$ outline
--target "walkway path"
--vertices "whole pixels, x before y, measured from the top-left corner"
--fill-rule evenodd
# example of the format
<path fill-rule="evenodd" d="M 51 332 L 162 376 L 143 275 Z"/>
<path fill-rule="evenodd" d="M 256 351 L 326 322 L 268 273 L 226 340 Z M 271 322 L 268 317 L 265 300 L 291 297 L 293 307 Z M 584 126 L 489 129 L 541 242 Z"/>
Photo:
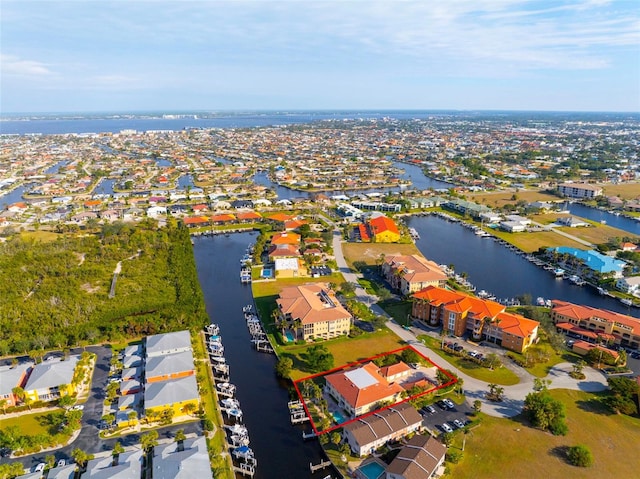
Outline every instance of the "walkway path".
<path fill-rule="evenodd" d="M 376 304 L 378 300 L 376 296 L 368 294 L 358 283 L 359 275 L 353 272 L 347 264 L 342 251 L 342 232 L 336 229 L 333 238 L 333 248 L 336 262 L 346 281 L 356 284 L 355 292 L 357 299 L 368 305 L 374 314 L 382 315 L 388 318 L 387 325 L 393 332 L 441 368 L 448 369 L 454 372 L 464 381 L 463 387 L 468 403 L 477 400 L 482 401 L 482 411 L 490 415 L 498 417 L 512 417 L 521 413 L 526 395 L 532 392 L 535 377 L 523 369 L 518 367 L 511 368 L 519 377 L 521 382 L 512 386 L 504 386 L 504 400 L 499 403 L 493 402 L 486 399 L 489 383 L 470 377 L 442 358 L 418 340 L 413 330 L 407 330 L 403 328 L 394 321 Z M 570 389 L 594 392 L 605 390 L 607 386 L 606 380 L 602 373 L 586 366 L 583 371 L 586 376 L 584 380 L 578 381 L 568 376 L 573 368 L 571 363 L 562 363 L 553 367 L 546 379 L 553 381 L 548 388 Z"/>
<path fill-rule="evenodd" d="M 543 228 L 543 229 L 550 228 L 551 231 L 555 233 L 565 237 L 573 241 L 577 242 L 586 246 L 592 249 L 595 247 L 592 243 L 588 242 L 568 233 L 559 230 L 557 225 L 553 224 L 545 225 L 536 222 L 532 222 L 533 225 Z"/>

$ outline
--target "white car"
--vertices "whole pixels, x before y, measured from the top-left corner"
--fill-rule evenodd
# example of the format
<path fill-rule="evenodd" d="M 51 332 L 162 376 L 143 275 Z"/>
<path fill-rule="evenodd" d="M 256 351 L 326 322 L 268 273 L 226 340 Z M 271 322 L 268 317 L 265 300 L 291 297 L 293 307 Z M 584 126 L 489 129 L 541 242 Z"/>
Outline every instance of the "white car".
<path fill-rule="evenodd" d="M 44 463 L 40 463 L 36 465 L 34 469 L 34 472 L 43 472 L 46 466 L 46 464 Z"/>
<path fill-rule="evenodd" d="M 455 404 L 450 400 L 446 398 L 442 400 L 450 410 L 455 408 Z"/>
<path fill-rule="evenodd" d="M 56 467 L 62 467 L 66 465 L 66 463 L 65 459 L 61 459 L 57 461 Z"/>
<path fill-rule="evenodd" d="M 84 409 L 84 405 L 75 405 L 70 408 L 70 410 L 82 410 Z"/>
<path fill-rule="evenodd" d="M 452 433 L 453 431 L 453 429 L 447 423 L 443 423 L 441 427 L 446 433 Z"/>
<path fill-rule="evenodd" d="M 464 426 L 464 425 L 461 420 L 456 419 L 454 421 L 453 419 L 453 424 L 459 429 L 463 428 Z"/>

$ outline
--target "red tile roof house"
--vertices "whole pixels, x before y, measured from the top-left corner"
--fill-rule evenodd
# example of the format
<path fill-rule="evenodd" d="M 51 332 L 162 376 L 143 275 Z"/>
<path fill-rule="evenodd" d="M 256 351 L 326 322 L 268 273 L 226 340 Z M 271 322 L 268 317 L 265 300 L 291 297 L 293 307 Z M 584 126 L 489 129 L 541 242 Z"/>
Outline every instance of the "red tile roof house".
<path fill-rule="evenodd" d="M 205 204 L 196 204 L 198 205 L 194 205 L 192 208 L 195 213 L 198 213 L 203 212 L 208 210 L 208 206 Z"/>
<path fill-rule="evenodd" d="M 236 214 L 236 216 L 238 221 L 243 223 L 258 222 L 262 220 L 262 216 L 258 213 L 254 211 L 248 211 L 246 212 L 240 212 Z"/>
<path fill-rule="evenodd" d="M 441 268 L 435 263 L 421 256 L 415 255 L 396 255 L 392 256 L 386 256 L 382 265 L 382 273 L 386 281 L 388 281 L 392 288 L 399 291 L 405 296 L 430 286 L 434 286 L 445 287 L 447 280 L 447 276 Z"/>
<path fill-rule="evenodd" d="M 19 402 L 19 398 L 13 393 L 13 388 L 18 387 L 24 387 L 26 383 L 33 364 L 31 363 L 23 363 L 15 366 L 16 367 L 6 366 L 0 366 L 0 400 L 5 400 L 3 408 L 15 406 Z"/>
<path fill-rule="evenodd" d="M 277 258 L 293 258 L 300 257 L 301 255 L 297 247 L 293 245 L 287 244 L 281 245 L 272 245 L 268 251 L 268 255 L 269 261 L 273 262 Z"/>
<path fill-rule="evenodd" d="M 183 219 L 184 224 L 189 227 L 205 226 L 209 224 L 210 222 L 210 218 L 206 216 L 196 216 L 192 217 L 188 217 Z"/>
<path fill-rule="evenodd" d="M 301 236 L 295 233 L 289 232 L 281 232 L 273 235 L 271 239 L 271 245 L 293 245 L 298 246 L 301 240 Z"/>
<path fill-rule="evenodd" d="M 228 224 L 236 221 L 236 217 L 234 215 L 230 214 L 217 214 L 219 215 L 214 215 L 211 219 L 212 223 L 218 225 Z"/>
<path fill-rule="evenodd" d="M 395 382 L 391 382 L 383 375 L 383 371 L 371 361 L 360 367 L 346 371 L 340 371 L 326 376 L 325 392 L 335 399 L 339 407 L 345 411 L 353 418 L 367 413 L 379 408 L 381 403 L 386 402 L 396 403 L 400 399 L 404 389 L 401 385 Z"/>
<path fill-rule="evenodd" d="M 17 213 L 21 213 L 27 210 L 28 209 L 28 205 L 23 202 L 19 202 L 9 205 L 7 208 L 8 211 Z"/>

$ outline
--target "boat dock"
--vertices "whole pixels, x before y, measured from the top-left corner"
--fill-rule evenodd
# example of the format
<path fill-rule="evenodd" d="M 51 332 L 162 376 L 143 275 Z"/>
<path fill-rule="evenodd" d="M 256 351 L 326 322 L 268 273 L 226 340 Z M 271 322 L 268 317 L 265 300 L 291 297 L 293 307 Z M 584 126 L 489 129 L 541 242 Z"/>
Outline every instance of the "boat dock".
<path fill-rule="evenodd" d="M 290 419 L 292 424 L 298 424 L 303 423 L 309 421 L 309 417 L 307 415 L 302 403 L 299 399 L 298 401 L 291 401 L 288 403 L 288 407 L 290 415 Z"/>
<path fill-rule="evenodd" d="M 317 471 L 325 468 L 332 465 L 331 461 L 327 460 L 323 460 L 319 464 L 315 465 L 311 463 L 309 464 L 311 472 L 313 473 Z"/>

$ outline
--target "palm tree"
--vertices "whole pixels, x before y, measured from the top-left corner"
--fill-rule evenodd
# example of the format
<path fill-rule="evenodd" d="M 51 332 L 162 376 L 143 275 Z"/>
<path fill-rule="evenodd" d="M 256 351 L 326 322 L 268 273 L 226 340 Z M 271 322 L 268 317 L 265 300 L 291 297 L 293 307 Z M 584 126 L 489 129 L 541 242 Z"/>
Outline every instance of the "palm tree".
<path fill-rule="evenodd" d="M 186 436 L 183 429 L 179 429 L 176 433 L 174 440 L 177 444 L 177 451 L 180 452 L 184 451 L 184 441 L 186 440 Z"/>
<path fill-rule="evenodd" d="M 8 400 L 6 399 L 0 399 L 0 408 L 2 408 L 3 412 L 3 414 L 6 414 L 6 406 L 8 402 Z"/>
<path fill-rule="evenodd" d="M 121 443 L 119 441 L 115 443 L 112 451 L 113 461 L 112 465 L 117 467 L 119 459 L 119 455 L 125 452 L 125 451 Z"/>

